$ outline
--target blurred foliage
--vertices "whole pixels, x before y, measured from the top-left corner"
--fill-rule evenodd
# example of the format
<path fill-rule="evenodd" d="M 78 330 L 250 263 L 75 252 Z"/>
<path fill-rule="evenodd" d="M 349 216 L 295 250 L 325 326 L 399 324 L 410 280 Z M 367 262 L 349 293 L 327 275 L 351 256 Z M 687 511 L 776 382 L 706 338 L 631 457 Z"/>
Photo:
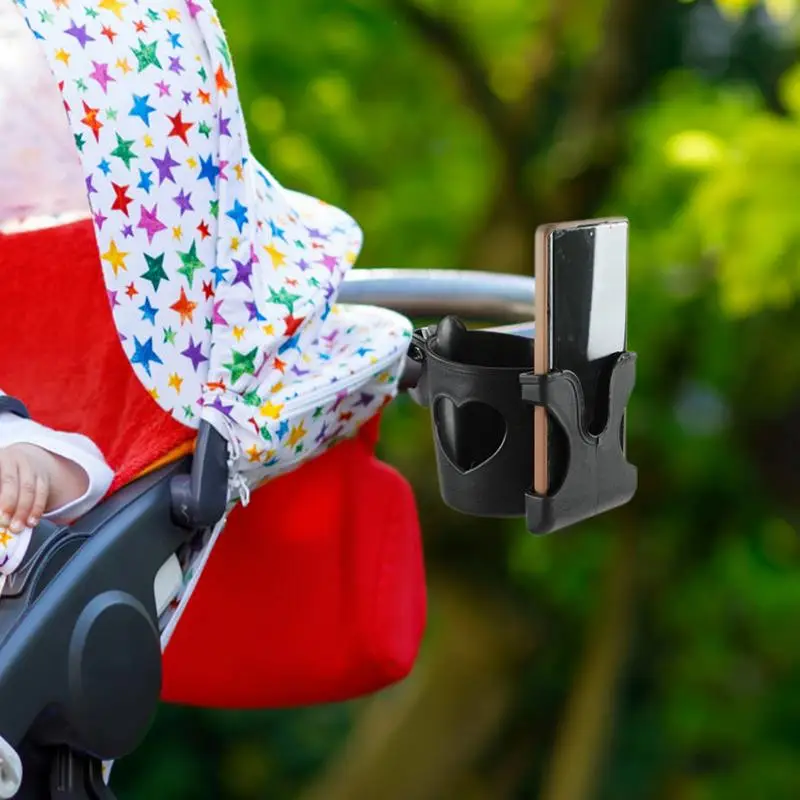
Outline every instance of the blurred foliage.
<path fill-rule="evenodd" d="M 792 635 L 800 604 L 797 486 L 800 482 L 800 211 L 800 65 L 795 64 L 799 18 L 796 0 L 578 0 L 292 0 L 217 0 L 234 53 L 254 151 L 286 184 L 345 206 L 362 222 L 368 240 L 361 264 L 482 267 L 532 272 L 531 233 L 538 222 L 611 213 L 631 218 L 630 343 L 640 354 L 638 383 L 629 421 L 629 451 L 640 469 L 640 492 L 631 506 L 555 537 L 533 540 L 516 523 L 464 519 L 444 509 L 436 493 L 430 435 L 424 413 L 401 399 L 387 415 L 382 453 L 411 479 L 419 496 L 431 582 L 431 622 L 423 657 L 413 678 L 385 696 L 338 707 L 244 714 L 165 709 L 145 747 L 115 771 L 116 789 L 128 798 L 347 798 L 351 800 L 482 798 L 734 800 L 800 797 L 800 644 Z M 460 717 L 436 704 L 445 687 L 452 640 L 498 649 L 489 677 L 459 672 Z M 365 719 L 386 715 L 394 736 L 426 743 L 407 764 L 389 757 L 390 739 L 363 748 Z M 494 685 L 508 690 L 492 719 L 477 712 L 482 694 Z M 522 632 L 518 647 L 493 637 L 509 616 Z M 437 741 L 425 741 L 426 729 L 449 731 Z M 380 790 L 359 790 L 365 772 Z M 451 586 L 464 613 L 452 614 Z"/>

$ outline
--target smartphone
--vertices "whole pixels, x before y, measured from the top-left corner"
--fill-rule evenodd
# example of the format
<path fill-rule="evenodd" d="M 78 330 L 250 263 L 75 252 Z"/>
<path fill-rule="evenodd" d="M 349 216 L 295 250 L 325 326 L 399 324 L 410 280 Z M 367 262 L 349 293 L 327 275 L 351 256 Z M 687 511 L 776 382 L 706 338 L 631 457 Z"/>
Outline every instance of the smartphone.
<path fill-rule="evenodd" d="M 585 423 L 591 433 L 601 433 L 607 422 L 610 366 L 618 354 L 626 349 L 627 319 L 628 222 L 625 217 L 546 224 L 537 229 L 535 242 L 536 314 L 536 335 L 534 341 L 534 374 L 545 374 L 553 370 L 569 370 L 575 373 L 581 382 L 584 397 Z M 565 453 L 545 408 L 534 408 L 534 492 L 546 496 L 552 489 L 553 479 L 563 472 Z M 624 448 L 624 424 L 620 434 Z"/>

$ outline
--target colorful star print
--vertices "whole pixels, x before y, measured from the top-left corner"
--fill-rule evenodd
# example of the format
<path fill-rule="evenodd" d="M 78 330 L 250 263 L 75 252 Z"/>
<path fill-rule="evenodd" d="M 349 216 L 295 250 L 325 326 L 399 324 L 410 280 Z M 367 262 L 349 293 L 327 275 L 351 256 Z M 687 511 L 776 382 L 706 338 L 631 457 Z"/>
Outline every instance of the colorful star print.
<path fill-rule="evenodd" d="M 207 419 L 231 441 L 235 470 L 257 481 L 286 470 L 355 431 L 395 394 L 397 377 L 410 334 L 409 322 L 382 309 L 335 306 L 338 289 L 361 248 L 361 231 L 347 214 L 312 198 L 285 189 L 251 155 L 232 60 L 219 20 L 209 0 L 160 0 L 144 5 L 132 0 L 89 0 L 85 3 L 45 0 L 14 0 L 49 63 L 62 97 L 53 115 L 67 116 L 72 135 L 67 137 L 83 172 L 81 184 L 94 224 L 109 299 L 124 351 L 142 384 L 162 408 L 192 428 Z"/>

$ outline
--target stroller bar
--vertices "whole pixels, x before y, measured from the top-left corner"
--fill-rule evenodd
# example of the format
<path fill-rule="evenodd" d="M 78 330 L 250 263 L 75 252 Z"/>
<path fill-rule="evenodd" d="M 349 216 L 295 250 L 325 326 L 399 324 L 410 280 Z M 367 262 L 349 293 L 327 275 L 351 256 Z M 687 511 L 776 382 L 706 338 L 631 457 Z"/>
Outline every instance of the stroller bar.
<path fill-rule="evenodd" d="M 452 314 L 474 321 L 506 322 L 510 323 L 531 320 L 534 315 L 535 282 L 532 277 L 477 271 L 438 269 L 399 269 L 395 268 L 359 269 L 348 272 L 338 298 L 343 303 L 373 305 L 388 308 L 411 317 L 437 317 Z"/>

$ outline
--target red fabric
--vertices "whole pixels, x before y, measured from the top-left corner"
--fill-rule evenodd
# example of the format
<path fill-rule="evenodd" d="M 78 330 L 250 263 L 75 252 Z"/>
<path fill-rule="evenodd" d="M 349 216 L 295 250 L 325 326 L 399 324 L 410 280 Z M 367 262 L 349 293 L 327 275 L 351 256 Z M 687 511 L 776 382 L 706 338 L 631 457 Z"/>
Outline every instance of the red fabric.
<path fill-rule="evenodd" d="M 373 457 L 369 431 L 359 439 L 342 443 L 325 455 L 253 495 L 250 507 L 234 511 L 166 652 L 163 698 L 173 702 L 224 707 L 282 707 L 343 700 L 379 689 L 406 676 L 416 657 L 426 617 L 423 564 L 415 503 L 410 488 L 399 475 Z M 199 653 L 192 643 L 206 640 L 213 654 Z"/>
<path fill-rule="evenodd" d="M 23 400 L 34 418 L 52 428 L 85 434 L 98 445 L 116 474 L 114 488 L 125 485 L 155 461 L 194 436 L 194 432 L 162 411 L 140 383 L 123 352 L 114 324 L 102 274 L 91 220 L 13 235 L 0 235 L 0 292 L 7 311 L 0 354 L 0 389 Z"/>
<path fill-rule="evenodd" d="M 425 622 L 425 590 L 418 525 L 413 496 L 404 479 L 373 456 L 377 433 L 377 420 L 356 439 L 342 444 L 296 471 L 256 491 L 248 508 L 235 511 L 210 558 L 205 572 L 165 655 L 164 698 L 197 705 L 250 707 L 281 706 L 341 700 L 375 690 L 404 677 L 414 662 Z M 36 419 L 56 429 L 82 432 L 96 442 L 117 474 L 113 489 L 127 483 L 147 467 L 193 437 L 193 432 L 164 413 L 140 384 L 122 351 L 111 315 L 90 221 L 33 232 L 0 236 L 0 285 L 7 316 L 0 353 L 0 388 L 22 399 Z"/>

